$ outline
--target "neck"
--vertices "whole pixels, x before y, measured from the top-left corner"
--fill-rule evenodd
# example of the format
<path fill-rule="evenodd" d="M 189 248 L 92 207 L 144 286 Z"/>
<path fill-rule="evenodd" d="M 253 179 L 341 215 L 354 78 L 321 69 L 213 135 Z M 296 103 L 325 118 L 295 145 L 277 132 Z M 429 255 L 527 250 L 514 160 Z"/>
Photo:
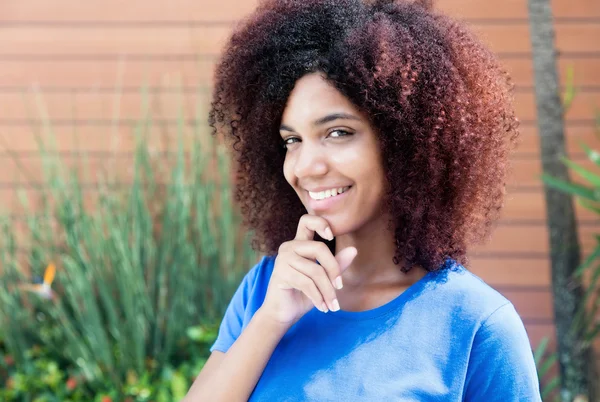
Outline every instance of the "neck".
<path fill-rule="evenodd" d="M 380 283 L 399 283 L 410 282 L 415 274 L 415 268 L 406 274 L 401 271 L 401 266 L 394 264 L 393 259 L 396 250 L 393 231 L 389 229 L 389 217 L 383 214 L 380 219 L 371 222 L 357 231 L 336 237 L 336 254 L 345 247 L 353 246 L 357 248 L 358 253 L 352 263 L 343 274 L 344 282 L 350 285 L 363 286 Z"/>

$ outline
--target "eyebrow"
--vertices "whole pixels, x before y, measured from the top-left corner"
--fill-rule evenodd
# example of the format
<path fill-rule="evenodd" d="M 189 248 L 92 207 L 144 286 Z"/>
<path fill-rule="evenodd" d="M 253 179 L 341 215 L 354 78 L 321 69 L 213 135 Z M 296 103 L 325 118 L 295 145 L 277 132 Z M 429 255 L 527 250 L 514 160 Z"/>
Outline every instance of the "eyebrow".
<path fill-rule="evenodd" d="M 340 119 L 353 120 L 360 121 L 360 118 L 351 114 L 345 113 L 335 113 L 328 115 L 318 119 L 313 122 L 313 126 L 318 126 Z M 292 131 L 290 132 L 296 131 L 292 128 L 282 123 L 279 130 L 286 131 Z"/>

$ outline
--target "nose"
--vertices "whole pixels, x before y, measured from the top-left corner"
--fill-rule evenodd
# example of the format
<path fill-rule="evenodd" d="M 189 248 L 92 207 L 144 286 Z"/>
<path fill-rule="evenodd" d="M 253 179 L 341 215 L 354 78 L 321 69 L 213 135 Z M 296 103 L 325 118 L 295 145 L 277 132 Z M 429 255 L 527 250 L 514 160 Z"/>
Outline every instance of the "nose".
<path fill-rule="evenodd" d="M 296 152 L 293 169 L 295 176 L 299 179 L 322 176 L 328 172 L 328 164 L 326 151 L 322 146 L 311 144 L 307 141 L 302 143 L 301 148 Z"/>

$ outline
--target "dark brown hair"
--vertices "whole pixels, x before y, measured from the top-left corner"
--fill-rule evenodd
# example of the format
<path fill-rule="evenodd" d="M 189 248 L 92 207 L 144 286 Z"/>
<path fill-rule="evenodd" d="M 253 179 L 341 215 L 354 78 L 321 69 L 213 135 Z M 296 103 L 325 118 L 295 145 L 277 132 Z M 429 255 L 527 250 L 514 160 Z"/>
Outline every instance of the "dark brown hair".
<path fill-rule="evenodd" d="M 256 246 L 268 253 L 276 253 L 280 244 L 293 238 L 299 219 L 306 211 L 281 171 L 286 154 L 279 135 L 280 121 L 287 99 L 297 80 L 305 74 L 319 72 L 369 117 L 378 137 L 389 188 L 386 203 L 392 213 L 397 249 L 395 263 L 404 262 L 403 269 L 419 264 L 428 270 L 437 270 L 448 257 L 466 265 L 467 246 L 488 236 L 503 204 L 508 154 L 517 137 L 517 123 L 512 106 L 510 79 L 491 52 L 461 23 L 431 10 L 431 2 L 336 0 L 267 0 L 235 29 L 217 67 L 209 121 L 215 133 L 222 133 L 232 141 L 237 172 L 236 196 L 246 223 L 254 232 Z"/>

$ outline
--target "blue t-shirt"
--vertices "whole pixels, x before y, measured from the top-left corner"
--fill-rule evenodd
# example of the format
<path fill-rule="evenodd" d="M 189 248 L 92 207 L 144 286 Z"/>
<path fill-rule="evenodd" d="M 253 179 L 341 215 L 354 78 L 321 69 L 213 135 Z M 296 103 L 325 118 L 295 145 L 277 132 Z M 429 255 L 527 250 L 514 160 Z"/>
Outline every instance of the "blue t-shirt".
<path fill-rule="evenodd" d="M 483 402 L 540 401 L 539 386 L 533 355 L 525 328 L 513 306 L 508 300 L 463 267 L 449 260 L 441 270 L 429 273 L 393 300 L 378 308 L 361 312 L 340 311 L 325 313 L 313 309 L 300 319 L 283 337 L 271 357 L 249 400 L 256 401 L 471 401 Z M 245 277 L 230 303 L 220 328 L 219 335 L 211 350 L 226 352 L 239 336 L 263 302 L 274 265 L 275 257 L 264 257 Z"/>

